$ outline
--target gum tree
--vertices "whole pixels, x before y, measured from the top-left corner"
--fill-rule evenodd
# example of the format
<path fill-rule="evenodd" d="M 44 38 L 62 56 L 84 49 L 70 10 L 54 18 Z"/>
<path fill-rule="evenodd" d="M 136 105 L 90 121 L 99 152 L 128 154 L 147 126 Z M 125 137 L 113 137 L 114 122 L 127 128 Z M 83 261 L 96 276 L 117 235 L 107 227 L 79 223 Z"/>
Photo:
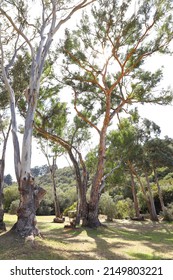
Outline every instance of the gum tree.
<path fill-rule="evenodd" d="M 39 97 L 40 83 L 46 60 L 53 44 L 53 40 L 61 28 L 71 17 L 77 11 L 85 7 L 93 1 L 73 1 L 70 3 L 67 1 L 57 1 L 53 0 L 49 1 L 44 0 L 38 1 L 27 1 L 19 0 L 15 1 L 11 0 L 7 2 L 2 0 L 0 6 L 0 14 L 1 18 L 0 27 L 0 59 L 3 78 L 4 83 L 10 98 L 10 105 L 12 124 L 12 130 L 14 150 L 14 158 L 16 178 L 19 185 L 20 197 L 20 204 L 18 212 L 18 220 L 13 228 L 23 236 L 36 235 L 39 233 L 36 227 L 35 214 L 37 208 L 45 192 L 42 188 L 36 189 L 34 185 L 34 180 L 30 173 L 33 128 L 34 118 Z M 30 54 L 32 64 L 28 65 L 30 74 L 28 84 L 23 93 L 26 97 L 27 111 L 26 110 L 21 156 L 17 132 L 16 97 L 9 76 L 10 70 L 15 61 L 17 54 L 23 48 L 27 49 Z"/>
<path fill-rule="evenodd" d="M 5 162 L 5 158 L 6 154 L 7 144 L 11 127 L 11 123 L 8 118 L 6 114 L 8 112 L 3 111 L 2 115 L 1 113 L 0 116 L 0 146 L 2 151 L 0 155 L 0 231 L 6 230 L 5 224 L 3 219 L 4 215 L 3 200 L 3 196 L 4 180 Z"/>
<path fill-rule="evenodd" d="M 172 140 L 167 137 L 164 139 L 155 138 L 151 139 L 144 144 L 144 148 L 145 154 L 148 160 L 152 170 L 154 174 L 155 180 L 157 186 L 160 203 L 163 214 L 165 214 L 166 210 L 166 208 L 163 197 L 162 192 L 162 190 L 160 186 L 158 178 L 157 169 L 160 167 L 166 166 L 171 167 L 173 166 L 173 157 Z"/>
<path fill-rule="evenodd" d="M 146 103 L 168 104 L 172 99 L 171 94 L 166 90 L 159 90 L 158 85 L 162 77 L 161 69 L 154 72 L 144 69 L 144 63 L 154 54 L 158 52 L 167 52 L 169 43 L 172 39 L 172 3 L 169 1 L 142 1 L 135 5 L 134 1 L 115 1 L 117 0 L 105 1 L 99 0 L 96 4 L 92 6 L 90 13 L 84 13 L 82 18 L 77 28 L 72 32 L 66 29 L 66 37 L 62 49 L 64 55 L 63 68 L 64 80 L 69 86 L 73 92 L 74 96 L 73 102 L 77 115 L 93 129 L 97 132 L 98 138 L 98 161 L 95 174 L 92 185 L 88 207 L 88 211 L 85 225 L 92 227 L 96 227 L 100 225 L 98 217 L 98 206 L 101 183 L 104 176 L 104 171 L 106 156 L 106 137 L 108 128 L 113 122 L 115 116 L 124 110 L 130 105 L 137 102 Z M 157 88 L 157 95 L 153 90 Z"/>

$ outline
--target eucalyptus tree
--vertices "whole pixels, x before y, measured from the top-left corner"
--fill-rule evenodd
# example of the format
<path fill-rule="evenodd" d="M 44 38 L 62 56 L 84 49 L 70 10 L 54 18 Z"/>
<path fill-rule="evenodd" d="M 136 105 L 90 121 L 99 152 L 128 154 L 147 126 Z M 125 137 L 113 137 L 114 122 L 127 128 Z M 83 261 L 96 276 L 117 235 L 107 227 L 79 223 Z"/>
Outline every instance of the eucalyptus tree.
<path fill-rule="evenodd" d="M 137 191 L 136 189 L 137 187 L 135 182 L 136 172 L 134 172 L 135 168 L 135 163 L 137 159 L 141 154 L 141 146 L 139 142 L 138 144 L 137 137 L 137 132 L 134 126 L 130 121 L 130 119 L 121 119 L 117 130 L 114 130 L 109 133 L 107 139 L 108 147 L 107 151 L 106 156 L 109 159 L 106 161 L 116 164 L 116 161 L 120 158 L 121 158 L 122 164 L 122 170 L 126 178 L 129 172 L 131 184 L 131 188 L 134 204 L 134 208 L 136 216 L 136 217 L 140 219 L 140 215 L 139 204 L 137 196 Z M 143 187 L 142 185 L 142 189 L 143 191 Z"/>
<path fill-rule="evenodd" d="M 0 231 L 6 229 L 5 224 L 3 219 L 4 215 L 3 200 L 3 196 L 4 180 L 5 162 L 5 158 L 6 154 L 7 144 L 11 127 L 11 122 L 8 117 L 8 115 L 6 111 L 3 111 L 1 115 L 0 113 L 0 147 L 1 151 L 0 158 Z"/>
<path fill-rule="evenodd" d="M 156 136 L 160 129 L 155 123 L 145 119 L 141 123 L 139 118 L 137 123 L 131 122 L 129 117 L 129 119 L 122 119 L 119 124 L 119 129 L 111 132 L 108 136 L 109 143 L 108 154 L 111 159 L 115 159 L 121 155 L 124 163 L 124 169 L 130 173 L 131 181 L 131 186 L 133 197 L 136 215 L 140 219 L 139 205 L 136 193 L 136 189 L 135 182 L 137 180 L 146 201 L 151 220 L 158 221 L 153 197 L 149 179 L 149 175 L 152 171 L 148 158 L 146 155 L 144 147 L 147 142 L 151 140 L 152 134 Z M 145 182 L 143 181 L 145 177 Z"/>
<path fill-rule="evenodd" d="M 98 161 L 96 170 L 92 185 L 88 208 L 87 221 L 87 225 L 92 227 L 99 226 L 100 222 L 98 218 L 98 209 L 99 195 L 102 178 L 104 177 L 104 169 L 106 157 L 106 138 L 108 127 L 112 123 L 115 116 L 124 110 L 130 105 L 137 102 L 146 103 L 168 104 L 172 100 L 172 96 L 169 90 L 159 90 L 158 85 L 162 77 L 161 69 L 154 72 L 144 69 L 144 62 L 157 52 L 167 52 L 169 44 L 173 37 L 172 12 L 172 2 L 167 0 L 151 1 L 146 0 L 136 3 L 132 0 L 126 1 L 118 1 L 114 0 L 108 1 L 98 0 L 96 4 L 91 7 L 91 11 L 83 14 L 81 21 L 73 32 L 67 29 L 65 33 L 66 37 L 62 46 L 62 51 L 64 55 L 63 67 L 64 81 L 70 87 L 73 92 L 73 102 L 77 115 L 97 132 L 98 136 Z M 157 88 L 157 94 L 153 91 Z"/>
<path fill-rule="evenodd" d="M 9 94 L 12 125 L 12 130 L 14 150 L 15 171 L 20 193 L 20 206 L 18 212 L 18 220 L 14 227 L 15 230 L 23 236 L 36 235 L 39 233 L 36 227 L 35 215 L 36 209 L 45 192 L 42 188 L 35 190 L 33 178 L 30 173 L 33 127 L 35 112 L 37 107 L 37 103 L 39 98 L 40 84 L 45 63 L 48 55 L 53 45 L 53 41 L 61 28 L 71 17 L 74 13 L 90 4 L 94 0 L 72 1 L 70 4 L 69 1 L 57 1 L 53 0 L 49 1 L 44 0 L 36 1 L 11 0 L 9 1 L 2 0 L 0 6 L 0 14 L 1 18 L 0 27 L 0 48 L 1 66 L 4 83 Z M 30 75 L 28 84 L 23 93 L 26 98 L 26 111 L 21 156 L 20 151 L 17 129 L 16 102 L 14 89 L 10 80 L 9 75 L 10 70 L 21 48 L 26 48 L 30 54 L 31 62 L 28 66 Z"/>
<path fill-rule="evenodd" d="M 162 191 L 162 190 L 159 183 L 157 172 L 157 168 L 165 166 L 169 167 L 173 167 L 173 151 L 172 140 L 167 137 L 164 138 L 166 139 L 155 138 L 151 139 L 144 144 L 144 151 L 152 170 L 154 173 L 155 180 L 158 190 L 159 197 L 161 208 L 164 214 L 166 210 L 166 209 L 163 198 Z"/>
<path fill-rule="evenodd" d="M 68 124 L 67 113 L 66 106 L 61 109 L 61 114 L 59 110 L 59 118 L 57 123 L 57 115 L 52 113 L 53 108 L 51 105 L 48 111 L 44 106 L 39 107 L 38 105 L 37 112 L 37 117 L 34 125 L 37 132 L 37 137 L 42 137 L 48 140 L 53 143 L 53 146 L 61 146 L 68 155 L 74 169 L 76 180 L 76 184 L 78 196 L 77 211 L 76 224 L 79 224 L 81 218 L 85 225 L 87 208 L 86 193 L 88 185 L 88 174 L 84 159 L 80 151 L 81 147 L 90 137 L 87 128 L 86 124 L 74 117 L 72 126 Z M 64 103 L 56 103 L 58 106 L 62 107 Z M 65 118 L 67 122 L 63 124 L 62 120 Z M 53 118 L 49 116 L 54 116 Z"/>
<path fill-rule="evenodd" d="M 53 190 L 53 194 L 55 210 L 55 217 L 54 221 L 57 222 L 63 222 L 62 215 L 60 209 L 60 205 L 57 193 L 56 171 L 57 169 L 57 158 L 61 156 L 63 153 L 64 152 L 63 149 L 56 144 L 57 145 L 51 145 L 49 142 L 49 141 L 39 137 L 38 142 L 39 145 L 44 156 L 46 157 L 49 169 L 51 175 Z M 51 161 L 52 159 L 52 163 Z"/>

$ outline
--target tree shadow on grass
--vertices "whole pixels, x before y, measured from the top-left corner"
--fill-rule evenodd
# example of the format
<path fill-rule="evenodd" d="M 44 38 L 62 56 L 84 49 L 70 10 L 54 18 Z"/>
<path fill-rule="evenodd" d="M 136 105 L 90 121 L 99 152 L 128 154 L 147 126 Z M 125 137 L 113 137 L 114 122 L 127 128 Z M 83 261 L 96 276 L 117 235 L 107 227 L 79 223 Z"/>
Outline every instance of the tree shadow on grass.
<path fill-rule="evenodd" d="M 112 232 L 108 231 L 104 231 L 104 233 L 100 232 L 100 229 L 87 229 L 86 231 L 88 236 L 91 238 L 92 238 L 96 245 L 95 252 L 100 258 L 100 259 L 113 260 L 127 260 L 128 258 L 124 255 L 121 253 L 115 252 L 118 250 L 131 245 L 126 244 L 122 242 L 116 241 L 116 235 L 112 235 Z M 107 239 L 113 239 L 114 237 L 115 241 L 113 242 L 109 242 L 105 239 L 109 238 Z"/>
<path fill-rule="evenodd" d="M 49 223 L 49 227 L 42 223 L 42 227 L 38 227 L 42 229 L 44 239 L 36 238 L 33 244 L 27 242 L 16 234 L 10 231 L 0 235 L 0 259 L 22 259 L 39 260 L 43 259 L 48 260 L 91 260 L 104 259 L 109 260 L 138 259 L 171 259 L 169 258 L 162 258 L 162 256 L 167 249 L 170 257 L 173 250 L 173 233 L 170 225 L 165 225 L 160 227 L 156 226 L 158 231 L 155 230 L 155 226 L 151 224 L 150 229 L 146 229 L 142 225 L 132 224 L 128 228 L 123 225 L 115 223 L 111 224 L 107 227 L 103 227 L 96 229 L 84 228 L 80 227 L 73 229 L 64 229 L 63 225 L 55 225 Z M 144 246 L 153 250 L 149 254 L 138 251 L 132 247 L 136 245 L 135 241 L 140 243 Z"/>
<path fill-rule="evenodd" d="M 113 245 L 115 251 L 124 246 L 128 245 L 123 243 L 118 242 L 118 243 L 114 242 L 110 244 L 105 240 L 104 235 L 105 231 L 103 232 L 99 230 L 95 229 L 86 228 L 78 227 L 80 228 L 64 230 L 66 229 L 53 229 L 48 232 L 44 233 L 45 238 L 50 241 L 57 242 L 64 244 L 64 246 L 67 246 L 68 253 L 71 252 L 71 259 L 107 259 L 111 259 L 116 260 L 127 259 L 119 253 L 110 251 Z M 111 238 L 116 237 L 110 231 Z M 76 245 L 76 250 L 72 250 Z M 106 235 L 110 237 L 109 233 Z"/>
<path fill-rule="evenodd" d="M 41 239 L 37 238 L 36 239 L 35 241 L 31 243 L 32 242 L 25 241 L 25 239 L 21 237 L 17 234 L 11 231 L 9 231 L 0 235 L 0 260 L 36 260 L 43 259 L 47 260 L 51 259 L 55 260 L 62 260 L 64 259 L 61 252 L 59 252 L 50 246 L 45 246 L 41 243 Z"/>

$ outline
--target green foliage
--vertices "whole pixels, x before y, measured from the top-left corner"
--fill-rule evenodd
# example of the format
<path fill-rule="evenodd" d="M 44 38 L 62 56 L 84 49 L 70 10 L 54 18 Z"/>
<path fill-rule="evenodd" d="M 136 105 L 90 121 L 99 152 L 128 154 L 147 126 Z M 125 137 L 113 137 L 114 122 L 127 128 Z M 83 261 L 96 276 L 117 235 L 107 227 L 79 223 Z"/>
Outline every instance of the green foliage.
<path fill-rule="evenodd" d="M 77 202 L 74 202 L 71 206 L 67 207 L 63 212 L 64 217 L 65 216 L 68 216 L 68 212 L 71 211 L 75 211 L 77 208 Z"/>
<path fill-rule="evenodd" d="M 173 179 L 173 172 L 171 172 L 167 174 L 164 178 L 166 180 Z"/>
<path fill-rule="evenodd" d="M 163 217 L 163 220 L 166 221 L 170 222 L 173 221 L 173 202 L 171 203 L 169 203 L 164 211 L 165 212 L 160 212 L 161 217 Z"/>
<path fill-rule="evenodd" d="M 133 203 L 131 199 L 129 198 L 126 199 L 117 201 L 116 206 L 115 204 L 116 212 L 115 218 L 120 219 L 128 218 L 129 217 L 133 217 L 135 215 L 134 210 Z"/>
<path fill-rule="evenodd" d="M 10 205 L 10 207 L 8 213 L 11 214 L 17 214 L 17 211 L 19 207 L 20 200 L 18 199 L 13 201 L 12 201 Z"/>
<path fill-rule="evenodd" d="M 36 177 L 45 175 L 46 174 L 49 172 L 50 172 L 49 167 L 46 165 L 42 165 L 44 166 L 36 166 L 32 168 L 31 167 L 31 172 L 32 176 Z"/>
<path fill-rule="evenodd" d="M 63 65 L 64 81 L 75 90 L 76 98 L 76 103 L 84 107 L 80 111 L 85 113 L 89 120 L 96 124 L 100 116 L 105 113 L 106 103 L 105 91 L 111 92 L 111 109 L 116 108 L 125 100 L 127 104 L 132 104 L 133 102 L 148 103 L 169 104 L 173 98 L 171 90 L 158 90 L 158 86 L 162 78 L 162 70 L 159 69 L 153 72 L 144 69 L 143 65 L 146 58 L 157 52 L 167 52 L 169 44 L 172 39 L 171 31 L 172 29 L 172 3 L 168 0 L 162 1 L 162 0 L 150 2 L 148 1 L 139 2 L 135 7 L 135 14 L 130 7 L 134 4 L 132 0 L 120 2 L 116 1 L 103 1 L 99 0 L 96 4 L 92 6 L 90 16 L 86 13 L 83 13 L 80 23 L 74 31 L 66 30 L 64 43 L 62 47 L 64 56 Z M 157 87 L 157 94 L 155 94 L 153 89 Z M 117 69 L 115 74 L 114 69 Z"/>
<path fill-rule="evenodd" d="M 143 193 L 141 192 L 143 191 L 138 191 L 137 196 L 139 204 L 139 207 L 141 211 L 141 213 L 145 213 L 149 210 L 147 210 L 147 206 L 145 198 Z"/>
<path fill-rule="evenodd" d="M 53 213 L 53 209 L 54 205 L 53 206 L 53 201 L 47 198 L 46 200 L 46 198 L 42 200 L 36 214 L 39 215 L 51 215 Z"/>
<path fill-rule="evenodd" d="M 107 220 L 110 221 L 112 221 L 114 217 L 115 219 L 116 213 L 116 209 L 115 204 L 112 198 L 109 194 L 110 193 L 106 192 L 102 194 L 100 200 L 99 204 L 99 208 L 101 213 L 107 216 Z"/>
<path fill-rule="evenodd" d="M 16 200 L 19 199 L 19 194 L 18 187 L 15 185 L 11 185 L 13 186 L 7 187 L 4 189 L 4 208 L 5 212 L 8 212 L 10 208 L 11 203 Z"/>

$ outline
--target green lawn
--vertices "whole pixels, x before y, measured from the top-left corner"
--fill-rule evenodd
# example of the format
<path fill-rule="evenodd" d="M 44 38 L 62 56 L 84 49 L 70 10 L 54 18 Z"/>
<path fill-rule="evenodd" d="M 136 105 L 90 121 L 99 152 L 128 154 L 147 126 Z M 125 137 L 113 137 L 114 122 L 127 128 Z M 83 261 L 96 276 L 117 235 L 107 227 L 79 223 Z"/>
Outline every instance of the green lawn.
<path fill-rule="evenodd" d="M 115 260 L 132 259 L 145 260 L 173 259 L 173 223 L 167 223 L 163 222 L 157 223 L 153 223 L 150 221 L 142 222 L 123 220 L 116 220 L 112 223 L 104 223 L 107 226 L 96 229 L 90 229 L 76 228 L 75 230 L 69 229 L 64 229 L 64 225 L 52 223 L 53 217 L 47 216 L 41 216 L 37 218 L 38 222 L 38 226 L 43 234 L 43 238 L 39 238 L 37 237 L 33 243 L 24 240 L 8 231 L 15 222 L 16 220 L 16 216 L 5 214 L 5 220 L 7 228 L 7 232 L 0 234 L 0 260 L 11 259 L 39 259 L 65 260 L 63 259 L 73 260 L 77 259 L 82 260 L 88 259 L 98 260 L 96 259 Z"/>

